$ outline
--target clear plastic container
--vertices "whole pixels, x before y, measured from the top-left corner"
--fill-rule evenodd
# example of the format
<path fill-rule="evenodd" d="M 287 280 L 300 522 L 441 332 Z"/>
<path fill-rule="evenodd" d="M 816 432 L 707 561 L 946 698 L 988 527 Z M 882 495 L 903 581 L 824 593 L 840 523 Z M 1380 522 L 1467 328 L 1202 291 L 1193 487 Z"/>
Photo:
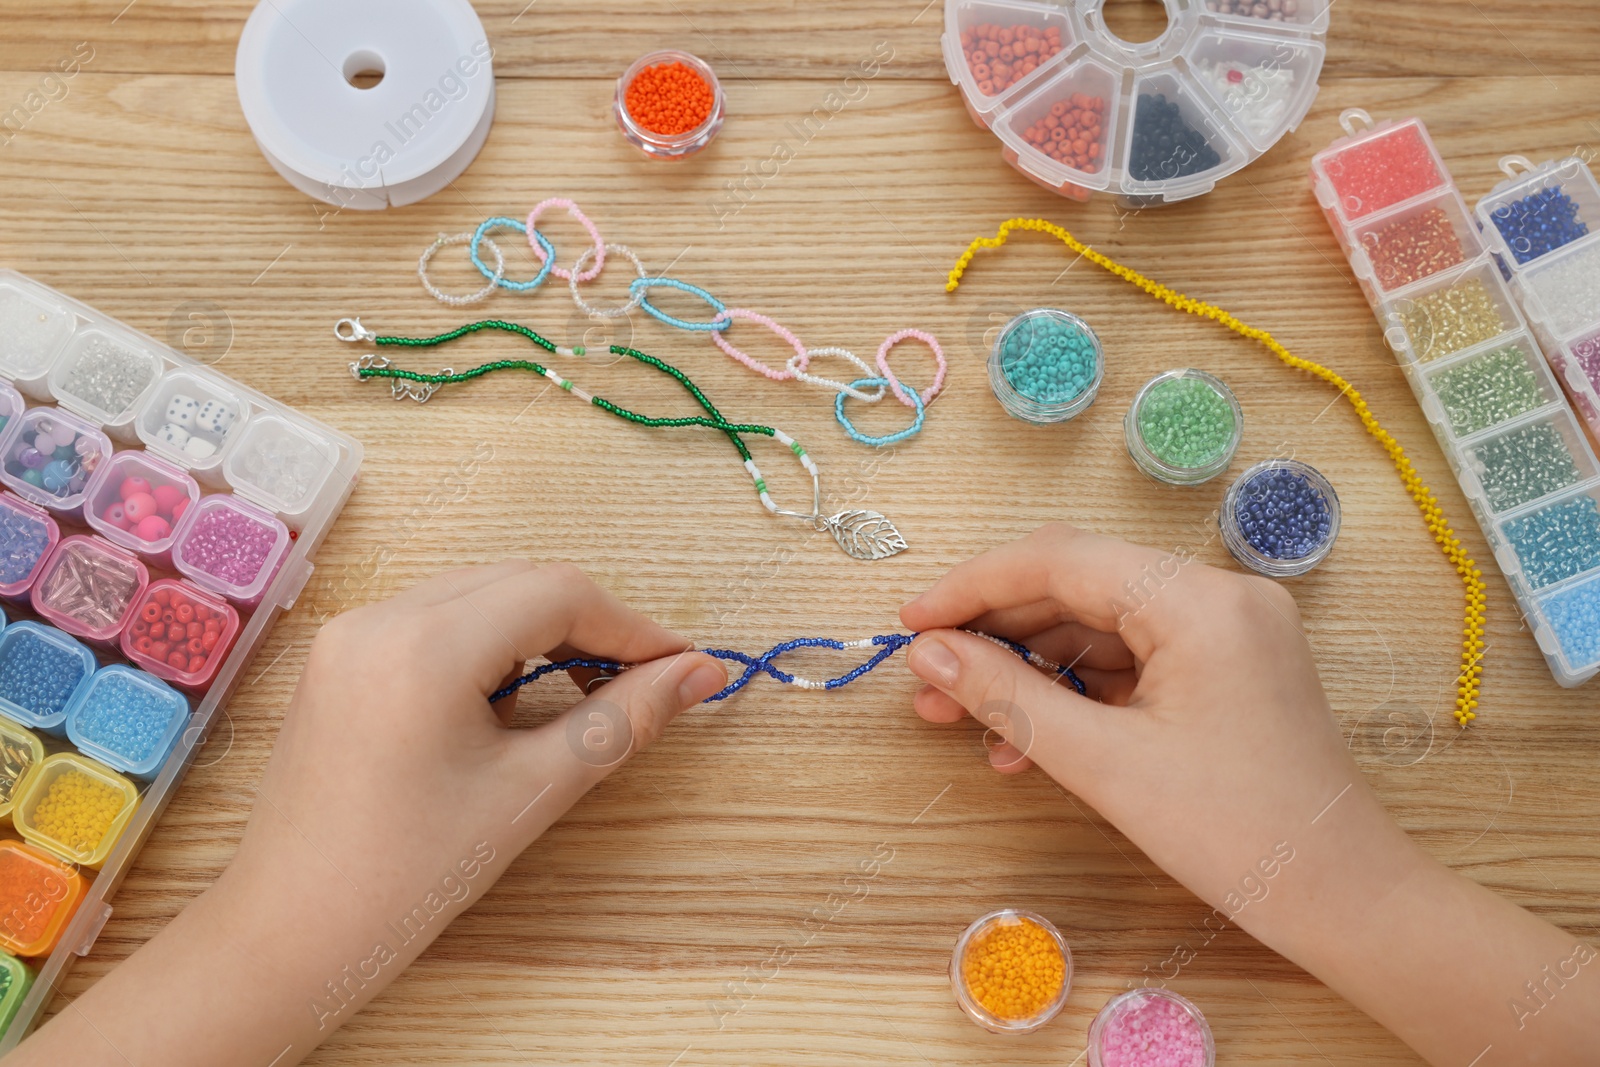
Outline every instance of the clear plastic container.
<path fill-rule="evenodd" d="M 1501 569 L 1509 577 L 1514 577 L 1534 592 L 1600 568 L 1600 487 L 1592 483 L 1502 517 L 1494 526 L 1495 537 L 1491 539 Z"/>
<path fill-rule="evenodd" d="M 5 271 L 0 273 L 0 373 L 17 385 L 20 390 L 37 399 L 49 397 L 46 381 L 49 370 L 76 328 L 77 320 L 69 305 L 55 294 L 18 275 Z"/>
<path fill-rule="evenodd" d="M 59 526 L 48 513 L 9 494 L 0 494 L 0 597 L 22 599 L 27 597 L 46 559 L 60 539 Z"/>
<path fill-rule="evenodd" d="M 241 432 L 250 415 L 249 405 L 222 378 L 196 369 L 178 368 L 167 371 L 147 397 L 135 421 L 136 433 L 147 449 L 178 465 L 199 473 L 216 470 L 221 464 L 226 444 Z"/>
<path fill-rule="evenodd" d="M 97 662 L 93 652 L 78 641 L 53 627 L 30 621 L 13 622 L 0 633 L 0 713 L 31 729 L 58 737 L 63 736 L 67 709 L 77 690 L 96 670 Z"/>
<path fill-rule="evenodd" d="M 1423 124 L 1417 118 L 1373 124 L 1371 117 L 1359 109 L 1349 109 L 1339 117 L 1347 135 L 1312 157 L 1311 168 L 1313 190 L 1337 234 L 1350 223 L 1409 200 L 1449 187 L 1452 179 Z"/>
<path fill-rule="evenodd" d="M 1600 323 L 1600 233 L 1595 233 L 1550 253 L 1523 270 L 1518 277 L 1529 307 L 1530 317 L 1544 326 L 1554 338 L 1565 338 Z"/>
<path fill-rule="evenodd" d="M 1369 302 L 1376 304 L 1376 294 L 1389 294 L 1478 258 L 1484 250 L 1477 228 L 1459 194 L 1451 187 L 1362 220 L 1349 230 L 1353 247 L 1345 249 L 1354 271 L 1370 289 Z"/>
<path fill-rule="evenodd" d="M 171 566 L 171 549 L 184 512 L 198 502 L 201 492 L 195 480 L 180 468 L 135 449 L 118 453 L 99 467 L 87 486 L 83 513 L 89 525 L 109 541 L 142 554 L 163 568 Z"/>
<path fill-rule="evenodd" d="M 114 645 L 149 582 L 149 571 L 136 555 L 93 535 L 73 535 L 63 539 L 46 562 L 32 590 L 31 603 L 41 617 L 68 633 L 102 645 Z"/>
<path fill-rule="evenodd" d="M 291 547 L 291 533 L 282 521 L 261 509 L 227 495 L 206 496 L 184 518 L 173 549 L 174 567 L 201 587 L 223 595 L 249 608 L 258 604 Z"/>
<path fill-rule="evenodd" d="M 208 686 L 231 649 L 240 629 L 239 613 L 223 599 L 182 580 L 162 579 L 150 584 L 121 637 L 121 648 L 131 661 L 152 674 L 191 691 L 202 691 Z"/>
<path fill-rule="evenodd" d="M 146 672 L 117 663 L 100 668 L 77 692 L 69 708 L 66 723 L 68 737 L 82 753 L 136 779 L 149 780 L 159 771 L 190 716 L 189 703 L 180 692 Z"/>
<path fill-rule="evenodd" d="M 1207 193 L 1217 181 L 1247 165 L 1299 124 L 1314 98 L 1325 52 L 1322 41 L 1328 22 L 1328 0 L 1279 0 L 1275 18 L 1232 13 L 1233 3 L 1164 0 L 1169 26 L 1151 42 L 1126 42 L 1106 25 L 1098 2 L 1070 5 L 1014 0 L 946 0 L 942 50 L 947 72 L 977 124 L 995 132 L 1007 162 L 1032 181 L 1059 194 L 1082 200 L 1101 190 L 1137 207 L 1181 200 Z M 1205 167 L 1179 163 L 1154 167 L 1131 158 L 1138 96 L 1146 91 L 1176 102 L 1184 122 L 1199 130 L 1217 159 Z M 1064 91 L 1097 100 L 1087 128 L 1100 127 L 1101 134 L 1080 136 L 1085 150 L 1101 140 L 1099 156 L 1054 151 L 1039 139 L 1038 123 Z M 1042 62 L 1037 44 L 1016 53 L 1017 36 L 1054 30 L 1055 35 Z M 1237 93 L 1218 64 L 1229 65 L 1258 92 Z M 1215 94 L 1201 85 L 1208 78 L 1218 81 Z M 1005 64 L 998 79 L 988 59 Z"/>
<path fill-rule="evenodd" d="M 0 717 L 0 820 L 8 819 L 21 785 L 30 771 L 45 758 L 45 751 L 42 741 L 32 732 L 6 718 Z"/>
<path fill-rule="evenodd" d="M 30 843 L 77 864 L 98 870 L 110 854 L 139 804 L 139 792 L 133 782 L 95 760 L 69 751 L 48 756 L 27 780 L 13 810 L 13 823 L 18 832 Z M 87 819 L 69 819 L 75 808 L 89 813 Z"/>
<path fill-rule="evenodd" d="M 1328 557 L 1338 536 L 1341 515 L 1338 497 L 1331 483 L 1312 466 L 1293 459 L 1275 459 L 1259 463 L 1245 471 L 1227 490 L 1219 517 L 1222 540 L 1234 558 L 1249 569 L 1268 577 L 1283 578 L 1304 575 Z"/>
<path fill-rule="evenodd" d="M 223 468 L 227 480 L 238 494 L 285 517 L 301 516 L 318 499 L 321 489 L 337 465 L 339 453 L 337 447 L 323 435 L 299 421 L 272 414 L 261 414 L 246 423 L 234 445 L 225 456 Z"/>
<path fill-rule="evenodd" d="M 1562 404 L 1561 390 L 1539 349 L 1527 333 L 1520 332 L 1510 337 L 1491 341 L 1447 359 L 1427 364 L 1421 377 L 1423 409 L 1454 438 L 1466 438 L 1545 407 Z"/>
<path fill-rule="evenodd" d="M 26 404 L 21 394 L 7 382 L 0 378 L 0 438 L 4 435 L 5 428 L 9 426 L 12 420 L 25 411 Z"/>
<path fill-rule="evenodd" d="M 1124 142 L 1120 156 L 1127 163 L 1122 189 L 1130 196 L 1158 203 L 1167 190 L 1182 189 L 1187 197 L 1210 191 L 1219 176 L 1242 168 L 1248 153 L 1231 136 L 1222 114 L 1190 79 L 1175 72 L 1160 72 L 1139 77 L 1133 86 L 1131 116 L 1123 131 Z"/>
<path fill-rule="evenodd" d="M 1407 362 L 1424 363 L 1444 358 L 1524 328 L 1524 321 L 1498 271 L 1485 256 L 1453 270 L 1427 279 L 1393 293 L 1378 309 L 1388 345 Z"/>
<path fill-rule="evenodd" d="M 113 436 L 131 440 L 131 422 L 145 396 L 166 368 L 159 350 L 139 335 L 109 326 L 97 325 L 79 329 L 49 374 L 49 389 L 61 406 L 100 426 Z"/>
<path fill-rule="evenodd" d="M 19 415 L 0 438 L 0 482 L 26 500 L 74 518 L 80 516 L 88 480 L 99 464 L 112 454 L 112 444 L 105 434 L 81 419 L 60 409 L 35 407 Z"/>
<path fill-rule="evenodd" d="M 1462 444 L 1462 482 L 1470 497 L 1482 502 L 1491 515 L 1515 510 L 1599 476 L 1600 468 L 1570 410 L 1564 408 L 1538 413 L 1495 428 Z"/>
<path fill-rule="evenodd" d="M 35 976 L 34 972 L 20 960 L 5 953 L 0 953 L 0 1035 L 4 1034 L 10 1026 L 32 986 Z"/>
<path fill-rule="evenodd" d="M 663 160 L 682 160 L 706 148 L 721 129 L 724 119 L 725 101 L 720 83 L 710 65 L 690 53 L 668 49 L 650 53 L 637 59 L 618 80 L 613 105 L 615 119 L 625 138 L 651 158 Z M 676 133 L 659 133 L 640 124 L 630 112 L 626 103 L 627 92 L 638 75 L 648 68 L 679 63 L 691 69 L 705 80 L 712 93 L 711 107 L 705 119 L 692 129 Z"/>
<path fill-rule="evenodd" d="M 1243 431 L 1243 413 L 1232 390 L 1218 378 L 1193 368 L 1165 372 L 1149 380 L 1135 397 L 1124 419 L 1125 441 L 1130 458 L 1148 477 L 1172 485 L 1197 485 L 1210 480 L 1226 469 L 1236 453 Z"/>
<path fill-rule="evenodd" d="M 1095 1017 L 1089 1028 L 1087 1054 L 1089 1067 L 1127 1067 L 1168 1063 L 1212 1067 L 1215 1063 L 1215 1045 L 1212 1033 L 1203 1013 L 1191 1002 L 1180 995 L 1159 987 L 1143 987 L 1130 990 L 1112 998 Z"/>
<path fill-rule="evenodd" d="M 1505 156 L 1499 164 L 1507 177 L 1476 204 L 1475 213 L 1491 248 L 1511 270 L 1539 262 L 1541 258 L 1586 236 L 1600 232 L 1600 185 L 1583 160 L 1575 157 L 1547 162 L 1536 167 L 1520 156 Z"/>
<path fill-rule="evenodd" d="M 1096 398 L 1104 373 L 1104 353 L 1098 337 L 1085 321 L 1068 311 L 1039 307 L 1016 316 L 999 332 L 988 362 L 990 385 L 1006 412 L 1019 419 L 1041 425 L 1070 420 L 1088 408 Z M 1061 371 L 1056 344 L 1083 346 L 1072 354 L 1073 365 Z"/>
<path fill-rule="evenodd" d="M 1263 5 L 1259 0 L 1205 0 L 1206 17 L 1228 24 L 1259 29 L 1291 27 L 1303 28 L 1324 34 L 1328 27 L 1333 0 L 1280 0 L 1275 4 L 1267 0 L 1265 14 L 1257 13 Z"/>
<path fill-rule="evenodd" d="M 1541 648 L 1550 659 L 1558 681 L 1567 686 L 1576 685 L 1600 672 L 1600 573 L 1592 572 L 1542 590 L 1534 599 L 1535 611 L 1530 620 Z"/>
<path fill-rule="evenodd" d="M 1022 1034 L 1038 1030 L 1059 1014 L 1070 994 L 1073 975 L 1072 953 L 1065 939 L 1054 925 L 1037 913 L 1007 907 L 987 914 L 970 924 L 956 941 L 949 968 L 950 981 L 957 1003 L 966 1015 L 985 1029 L 998 1034 Z M 972 989 L 967 972 L 969 962 L 975 963 L 992 939 L 1031 936 L 1048 952 L 1051 946 L 1059 953 L 1061 970 L 1059 989 L 1053 997 L 1041 1003 L 1033 1013 L 1023 1017 L 1009 1017 L 998 1014 Z"/>
<path fill-rule="evenodd" d="M 1008 141 L 1019 141 L 1027 147 L 1021 152 L 1007 145 L 1003 155 L 1012 166 L 1043 187 L 1075 199 L 1086 200 L 1094 191 L 1106 188 L 1111 179 L 1109 164 L 1117 140 L 1116 77 L 1108 68 L 1087 57 L 1064 67 L 1055 64 L 1038 89 L 1019 101 L 995 119 L 996 127 Z"/>
<path fill-rule="evenodd" d="M 77 910 L 84 896 L 86 885 L 82 875 L 48 851 L 13 840 L 2 840 L 0 844 L 0 888 L 0 948 L 17 956 L 38 957 L 49 954 L 57 945 L 66 926 Z"/>

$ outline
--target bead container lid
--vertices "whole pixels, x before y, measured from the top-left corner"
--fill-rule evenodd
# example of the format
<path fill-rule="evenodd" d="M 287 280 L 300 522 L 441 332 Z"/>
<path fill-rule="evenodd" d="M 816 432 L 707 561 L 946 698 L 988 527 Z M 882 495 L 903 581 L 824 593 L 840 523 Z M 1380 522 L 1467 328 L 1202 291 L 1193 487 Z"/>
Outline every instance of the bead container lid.
<path fill-rule="evenodd" d="M 0 953 L 0 1034 L 4 1034 L 11 1024 L 32 986 L 35 977 L 34 972 L 18 959 L 6 953 Z"/>
<path fill-rule="evenodd" d="M 318 498 L 319 492 L 338 462 L 338 451 L 335 445 L 314 430 L 276 415 L 264 414 L 249 420 L 225 456 L 223 467 L 225 476 L 238 494 L 283 516 L 297 516 L 306 511 Z"/>
<path fill-rule="evenodd" d="M 613 113 L 625 138 L 652 159 L 680 160 L 699 152 L 709 145 L 723 126 L 725 102 L 720 82 L 709 64 L 690 53 L 669 49 L 650 53 L 637 59 L 618 80 L 613 103 Z M 710 98 L 693 104 L 704 107 L 705 118 L 690 129 L 665 128 L 642 116 L 636 116 L 628 104 L 636 79 L 654 77 L 675 65 L 685 68 L 703 82 Z M 691 76 L 687 81 L 687 88 L 695 88 Z"/>
<path fill-rule="evenodd" d="M 162 579 L 150 584 L 121 638 L 122 651 L 136 664 L 156 676 L 190 690 L 203 690 L 215 675 L 232 646 L 240 628 L 239 613 L 220 597 L 203 591 L 185 580 Z"/>
<path fill-rule="evenodd" d="M 85 489 L 84 516 L 90 526 L 106 539 L 125 548 L 161 559 L 174 543 L 176 531 L 185 511 L 199 501 L 201 491 L 193 478 L 171 463 L 136 450 L 121 451 L 100 465 Z"/>
<path fill-rule="evenodd" d="M 62 406 L 101 426 L 113 427 L 126 424 L 138 409 L 143 398 L 165 369 L 163 357 L 155 347 L 138 335 L 106 325 L 96 325 L 79 330 L 49 374 L 49 391 Z"/>
<path fill-rule="evenodd" d="M 1492 515 L 1510 512 L 1599 476 L 1596 460 L 1569 408 L 1536 413 L 1497 427 L 1469 440 L 1461 450 L 1462 482 L 1469 496 L 1482 503 Z"/>
<path fill-rule="evenodd" d="M 12 379 L 25 381 L 44 377 L 76 328 L 77 320 L 72 310 L 60 299 L 10 271 L 0 271 L 0 373 Z"/>
<path fill-rule="evenodd" d="M 1371 303 L 1377 293 L 1391 293 L 1475 259 L 1484 252 L 1478 229 L 1458 192 L 1450 188 L 1364 218 L 1350 228 L 1346 251 L 1356 275 L 1376 290 L 1367 292 Z"/>
<path fill-rule="evenodd" d="M 259 508 L 224 494 L 206 496 L 186 515 L 173 550 L 174 567 L 198 585 L 246 605 L 257 604 L 288 553 L 291 542 L 290 532 L 282 521 Z"/>
<path fill-rule="evenodd" d="M 95 760 L 69 751 L 48 756 L 27 781 L 13 811 L 13 822 L 18 832 L 30 843 L 83 866 L 98 869 L 111 852 L 139 803 L 139 791 L 131 781 Z"/>
<path fill-rule="evenodd" d="M 0 378 L 0 436 L 13 419 L 22 413 L 26 406 L 26 402 L 20 393 L 8 382 Z"/>
<path fill-rule="evenodd" d="M 1535 318 L 1556 338 L 1568 338 L 1600 324 L 1600 232 L 1580 239 L 1546 255 L 1519 274 L 1516 283 L 1530 298 L 1529 316 Z"/>
<path fill-rule="evenodd" d="M 221 464 L 226 446 L 239 435 L 250 414 L 249 405 L 220 378 L 197 368 L 176 368 L 166 372 L 147 397 L 135 421 L 135 431 L 148 450 L 180 466 L 197 471 L 212 471 Z"/>
<path fill-rule="evenodd" d="M 10 494 L 0 493 L 0 597 L 19 598 L 26 597 L 46 559 L 60 539 L 59 526 L 47 512 Z"/>
<path fill-rule="evenodd" d="M 1032 423 L 1045 424 L 1069 420 L 1093 404 L 1104 375 L 1104 354 L 1098 337 L 1085 321 L 1068 311 L 1039 307 L 1016 316 L 999 333 L 987 364 L 991 387 L 1001 404 L 1012 416 Z"/>
<path fill-rule="evenodd" d="M 1318 202 L 1329 212 L 1336 232 L 1344 225 L 1390 207 L 1450 186 L 1450 176 L 1424 125 L 1416 118 L 1373 124 L 1370 116 L 1358 109 L 1349 109 L 1339 117 L 1347 135 L 1311 157 L 1312 185 Z"/>
<path fill-rule="evenodd" d="M 44 745 L 37 735 L 7 718 L 0 717 L 0 820 L 9 816 L 19 790 L 29 771 L 45 758 Z"/>
<path fill-rule="evenodd" d="M 966 1015 L 988 1031 L 999 1034 L 1024 1034 L 1039 1029 L 1060 1013 L 1070 993 L 1073 974 L 1072 952 L 1060 932 L 1050 921 L 1032 912 L 1009 908 L 991 912 L 974 921 L 957 939 L 948 972 L 957 1003 Z"/>
<path fill-rule="evenodd" d="M 85 421 L 61 409 L 34 407 L 9 422 L 0 437 L 0 481 L 24 499 L 59 512 L 75 514 L 81 507 L 89 478 L 101 462 L 112 454 L 110 438 Z"/>
<path fill-rule="evenodd" d="M 1130 456 L 1143 472 L 1157 481 L 1178 485 L 1197 485 L 1209 480 L 1228 468 L 1243 434 L 1243 413 L 1232 390 L 1217 378 L 1197 369 L 1170 370 L 1150 380 L 1138 392 L 1125 417 L 1125 442 Z"/>
<path fill-rule="evenodd" d="M 1506 156 L 1499 163 L 1507 178 L 1476 203 L 1475 212 L 1490 247 L 1512 271 L 1539 261 L 1542 257 L 1582 238 L 1600 232 L 1600 184 L 1582 158 L 1571 157 L 1534 166 L 1520 156 Z"/>
<path fill-rule="evenodd" d="M 66 725 L 69 739 L 83 753 L 123 773 L 141 779 L 153 778 L 165 761 L 190 715 L 189 703 L 180 692 L 146 672 L 116 663 L 99 669 L 77 692 L 68 710 Z"/>
<path fill-rule="evenodd" d="M 113 644 L 149 582 L 148 568 L 135 555 L 94 535 L 73 535 L 63 539 L 45 563 L 30 595 L 34 610 L 65 632 L 96 642 Z"/>
<path fill-rule="evenodd" d="M 98 667 L 94 654 L 80 642 L 52 627 L 29 621 L 13 623 L 0 632 L 0 713 L 29 728 L 59 735 L 65 720 L 67 708 L 77 689 Z"/>
<path fill-rule="evenodd" d="M 1135 988 L 1110 999 L 1097 1015 L 1089 1028 L 1087 1055 L 1089 1067 L 1215 1067 L 1215 1045 L 1211 1030 L 1200 1010 L 1186 998 L 1160 987 Z"/>
<path fill-rule="evenodd" d="M 38 957 L 49 954 L 59 941 L 62 931 L 78 909 L 87 887 L 83 876 L 48 851 L 13 840 L 0 840 L 0 923 L 0 948 L 19 956 Z"/>
<path fill-rule="evenodd" d="M 1277 459 L 1260 462 L 1247 470 L 1228 488 L 1218 520 L 1223 542 L 1235 559 L 1251 570 L 1269 577 L 1282 578 L 1305 574 L 1322 562 L 1332 550 L 1340 525 L 1340 504 L 1332 485 L 1314 467 L 1293 459 Z"/>

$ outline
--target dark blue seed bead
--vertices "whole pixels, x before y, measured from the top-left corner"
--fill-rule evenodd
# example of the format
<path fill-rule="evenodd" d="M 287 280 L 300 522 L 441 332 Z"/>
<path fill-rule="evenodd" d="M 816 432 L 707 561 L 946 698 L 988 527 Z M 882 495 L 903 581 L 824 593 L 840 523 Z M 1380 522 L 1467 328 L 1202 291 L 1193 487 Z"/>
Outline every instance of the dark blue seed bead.
<path fill-rule="evenodd" d="M 1321 547 L 1331 531 L 1331 509 L 1323 493 L 1301 474 L 1294 470 L 1275 468 L 1259 472 L 1243 487 L 1236 504 L 1236 521 L 1246 541 L 1260 554 L 1279 560 L 1303 559 Z"/>

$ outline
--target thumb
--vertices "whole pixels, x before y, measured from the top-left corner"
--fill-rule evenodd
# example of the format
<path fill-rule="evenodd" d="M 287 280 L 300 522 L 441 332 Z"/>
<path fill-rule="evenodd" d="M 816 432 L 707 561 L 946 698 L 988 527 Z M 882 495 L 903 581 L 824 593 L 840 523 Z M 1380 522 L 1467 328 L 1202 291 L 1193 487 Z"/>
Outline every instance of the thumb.
<path fill-rule="evenodd" d="M 561 811 L 609 773 L 658 738 L 677 715 L 721 690 L 727 683 L 727 672 L 721 661 L 700 652 L 690 651 L 635 666 L 602 686 L 545 725 L 521 733 L 512 740 L 517 762 L 533 777 L 551 778 Z"/>
<path fill-rule="evenodd" d="M 1063 678 L 1047 675 L 991 641 L 959 631 L 941 630 L 921 634 L 911 645 L 907 662 L 913 673 L 960 704 L 969 714 L 1004 739 L 1012 751 L 1006 754 L 1008 763 L 1025 756 L 1070 789 L 1081 770 L 1097 765 L 1109 728 L 1105 705 L 1079 695 Z"/>

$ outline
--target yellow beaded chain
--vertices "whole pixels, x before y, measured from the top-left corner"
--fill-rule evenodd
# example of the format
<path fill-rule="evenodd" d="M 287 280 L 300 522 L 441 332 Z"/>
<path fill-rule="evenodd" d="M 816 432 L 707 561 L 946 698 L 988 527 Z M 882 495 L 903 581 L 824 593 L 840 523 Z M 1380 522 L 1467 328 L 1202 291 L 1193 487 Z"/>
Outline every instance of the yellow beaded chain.
<path fill-rule="evenodd" d="M 1453 531 L 1431 490 L 1420 478 L 1400 444 L 1379 423 L 1358 391 L 1341 375 L 1317 363 L 1296 356 L 1264 330 L 1249 326 L 1215 305 L 1187 297 L 1124 266 L 1077 240 L 1068 230 L 1044 220 L 1015 218 L 1003 222 L 994 238 L 974 239 L 949 273 L 946 289 L 953 292 L 979 249 L 1003 247 L 1013 230 L 1049 233 L 1084 258 L 1180 311 L 1208 318 L 1268 348 L 1283 364 L 1309 373 L 1338 388 L 1352 406 L 1363 426 L 1385 449 L 1445 558 L 1453 565 L 1464 586 L 1465 600 L 1461 671 L 1457 679 L 1456 719 L 1462 727 L 1475 718 L 1481 678 L 1486 596 L 1482 574 Z"/>

